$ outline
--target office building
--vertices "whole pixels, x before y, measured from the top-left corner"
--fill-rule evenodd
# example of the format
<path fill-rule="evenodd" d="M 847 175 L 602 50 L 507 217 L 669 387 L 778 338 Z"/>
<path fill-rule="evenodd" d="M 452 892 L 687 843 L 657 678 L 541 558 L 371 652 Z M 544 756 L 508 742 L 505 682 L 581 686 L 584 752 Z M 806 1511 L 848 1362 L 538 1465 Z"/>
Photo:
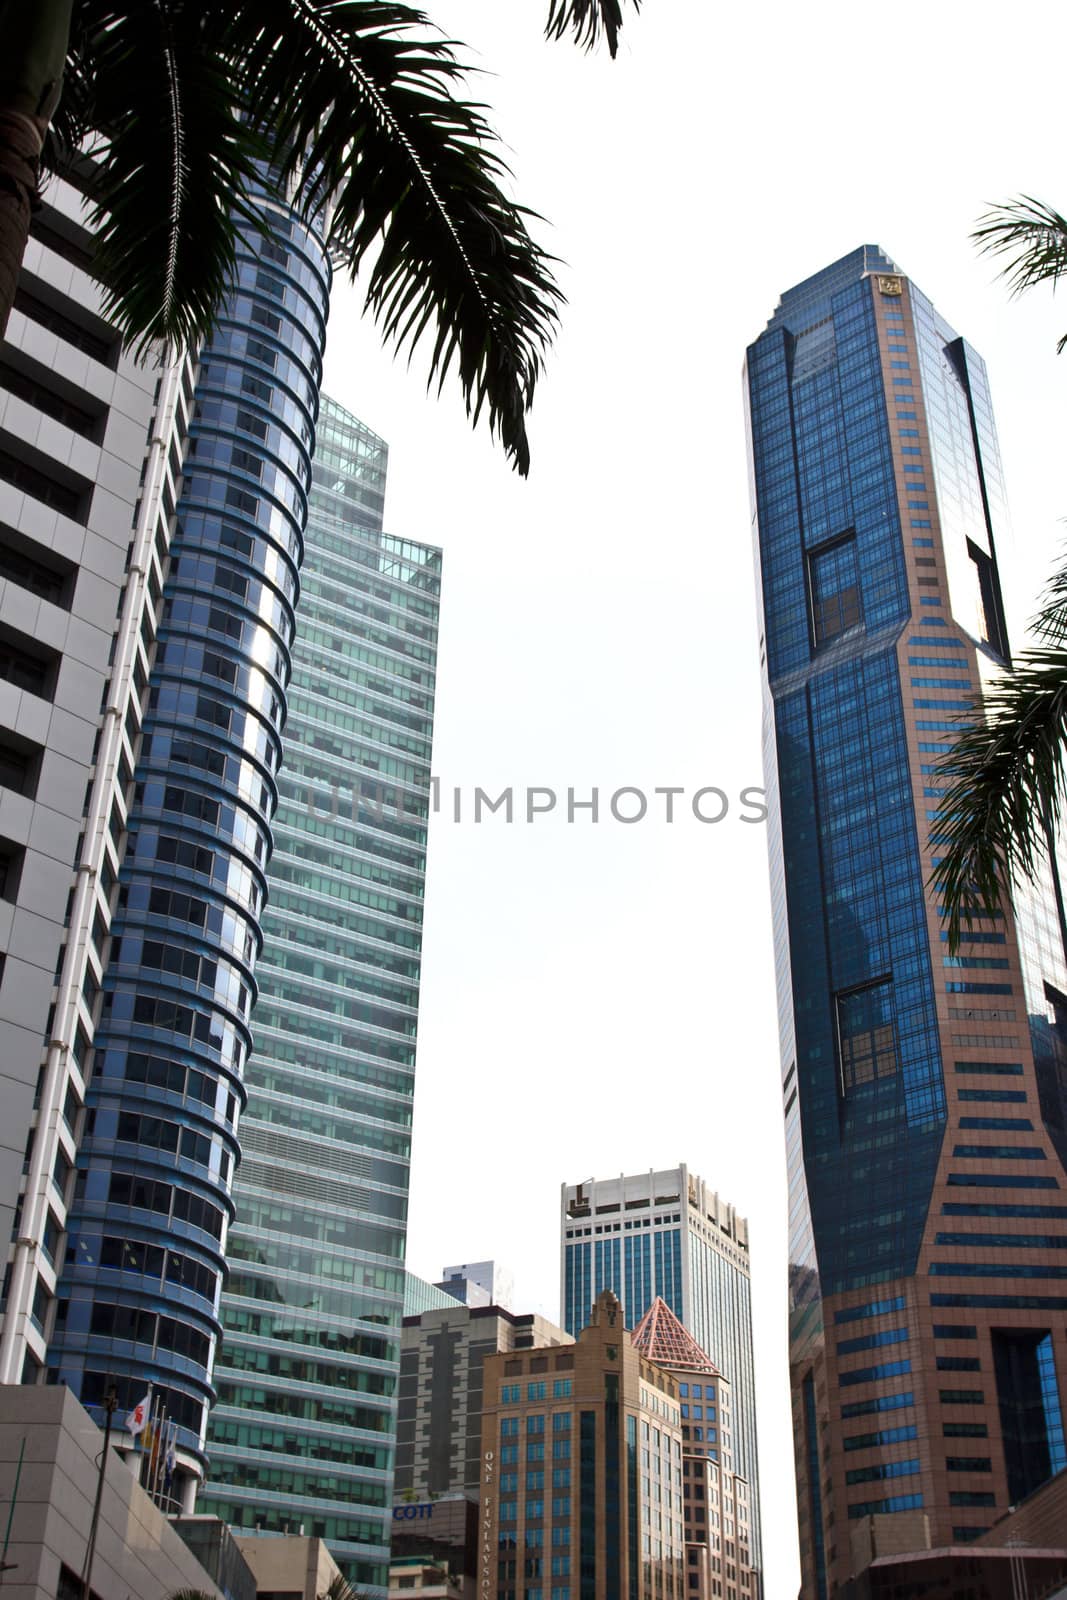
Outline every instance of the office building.
<path fill-rule="evenodd" d="M 481 1464 L 478 1593 L 488 1600 L 511 1600 L 537 1593 L 564 1600 L 680 1600 L 685 1592 L 681 1417 L 677 1381 L 632 1346 L 618 1299 L 607 1289 L 600 1294 L 575 1346 L 491 1355 L 486 1358 Z"/>
<path fill-rule="evenodd" d="M 761 1593 L 759 1575 L 752 1567 L 749 1485 L 735 1471 L 733 1447 L 733 1410 L 729 1383 L 695 1342 L 662 1299 L 657 1297 L 631 1336 L 634 1347 L 677 1379 L 683 1445 L 683 1488 L 687 1600 L 755 1600 Z"/>
<path fill-rule="evenodd" d="M 42 1375 L 55 1318 L 79 1139 L 86 1124 L 86 1090 L 143 715 L 192 393 L 192 370 L 187 362 L 137 364 L 102 315 L 102 294 L 90 274 L 92 238 L 83 225 L 81 193 L 74 183 L 56 180 L 36 213 L 0 362 L 0 1002 L 0 1229 L 5 1255 L 0 1383 L 34 1382 Z"/>
<path fill-rule="evenodd" d="M 4 1502 L 3 1587 L 10 1600 L 82 1600 L 88 1573 L 90 1600 L 164 1600 L 179 1592 L 206 1596 L 211 1600 L 257 1600 L 256 1581 L 226 1525 L 209 1518 L 174 1519 L 166 1517 L 112 1447 L 104 1456 L 102 1431 L 67 1389 L 17 1384 L 0 1386 L 0 1494 Z M 190 1535 L 190 1523 L 198 1524 L 195 1537 Z"/>
<path fill-rule="evenodd" d="M 425 1503 L 438 1496 L 461 1493 L 476 1495 L 479 1487 L 484 1360 L 491 1354 L 572 1344 L 569 1334 L 537 1314 L 515 1314 L 497 1306 L 470 1306 L 451 1300 L 449 1305 L 404 1317 L 401 1350 L 395 1484 L 395 1497 Z"/>
<path fill-rule="evenodd" d="M 494 1261 L 483 1261 L 444 1267 L 438 1286 L 469 1305 L 489 1304 L 511 1310 L 514 1298 L 514 1278 L 509 1269 Z"/>
<path fill-rule="evenodd" d="M 766 330 L 748 350 L 746 376 L 762 628 L 770 850 L 790 1197 L 791 1362 L 804 1600 L 831 1595 L 855 1574 L 853 1528 L 936 1547 L 970 1542 L 1065 1463 L 1062 1417 L 1067 1373 L 1063 1094 L 1057 1061 L 1067 981 L 1056 915 L 1035 904 L 971 924 L 952 953 L 929 880 L 937 849 L 938 765 L 974 695 L 1010 661 L 997 568 L 1005 499 L 985 368 L 975 352 L 880 249 L 866 245 L 785 293 Z"/>
<path fill-rule="evenodd" d="M 229 1278 L 222 1297 L 223 1336 L 213 1375 L 218 1397 L 208 1432 L 209 1474 L 201 1504 L 241 1529 L 321 1536 L 360 1593 L 384 1592 L 387 1586 L 414 1074 L 441 552 L 382 533 L 387 446 L 353 417 L 324 396 L 319 415 L 285 731 L 285 749 L 257 972 L 256 1047 L 243 1076 L 248 1102 L 241 1121 L 242 1163 L 232 1190 L 238 1218 L 228 1233 Z"/>
<path fill-rule="evenodd" d="M 456 1296 L 410 1272 L 405 1272 L 403 1312 L 405 1318 L 418 1315 L 424 1311 L 435 1309 L 449 1309 L 455 1304 Z"/>
<path fill-rule="evenodd" d="M 445 1571 L 462 1596 L 462 1600 L 473 1600 L 476 1594 L 479 1512 L 477 1493 L 459 1492 L 421 1501 L 405 1496 L 394 1505 L 391 1548 L 391 1567 L 402 1561 L 415 1560 L 428 1562 Z"/>
<path fill-rule="evenodd" d="M 125 813 L 107 819 L 122 855 L 112 899 L 100 994 L 93 999 L 92 1065 L 52 1322 L 46 1324 L 48 1380 L 64 1384 L 88 1406 L 98 1405 L 113 1380 L 123 1410 L 142 1398 L 149 1382 L 177 1429 L 188 1507 L 206 1461 L 204 1446 L 225 1261 L 250 1032 L 282 738 L 327 306 L 329 269 L 322 241 L 263 194 L 272 231 L 242 233 L 236 284 L 202 350 L 151 669 L 142 684 L 143 725 Z"/>
<path fill-rule="evenodd" d="M 563 1326 L 574 1335 L 584 1325 L 595 1299 L 607 1287 L 620 1299 L 627 1327 L 635 1328 L 658 1295 L 731 1383 L 735 1410 L 734 1449 L 736 1470 L 748 1484 L 752 1517 L 752 1563 L 761 1567 L 757 1453 L 748 1234 L 747 1221 L 685 1166 L 563 1186 L 561 1194 L 561 1296 Z"/>

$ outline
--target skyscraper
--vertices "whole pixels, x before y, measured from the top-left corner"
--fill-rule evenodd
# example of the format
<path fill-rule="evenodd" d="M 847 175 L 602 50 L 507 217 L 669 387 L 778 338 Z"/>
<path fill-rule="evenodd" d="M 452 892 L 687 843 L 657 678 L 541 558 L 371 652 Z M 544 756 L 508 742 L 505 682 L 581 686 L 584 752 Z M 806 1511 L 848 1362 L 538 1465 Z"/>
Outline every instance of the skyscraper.
<path fill-rule="evenodd" d="M 1039 903 L 974 922 L 953 954 L 928 880 L 937 856 L 938 765 L 971 698 L 1009 659 L 996 551 L 1006 512 L 984 364 L 880 249 L 866 245 L 785 293 L 766 330 L 747 351 L 746 383 L 763 629 L 766 773 L 790 1198 L 791 1362 L 805 1600 L 830 1595 L 850 1574 L 850 1528 L 892 1518 L 898 1548 L 969 1541 L 1066 1461 L 1062 1418 L 1067 1363 L 1062 1036 L 1064 965 L 1056 918 Z"/>
<path fill-rule="evenodd" d="M 35 215 L 0 365 L 0 855 L 3 861 L 0 942 L 0 1222 L 5 1253 L 0 1382 L 35 1382 L 43 1372 L 55 1320 L 79 1140 L 87 1123 L 86 1096 L 115 893 L 131 794 L 192 394 L 192 367 L 186 360 L 141 365 L 122 351 L 119 333 L 102 317 L 102 293 L 91 276 L 92 244 L 76 183 L 55 180 Z"/>
<path fill-rule="evenodd" d="M 228 1227 L 250 1027 L 282 736 L 328 299 L 329 269 L 322 241 L 263 193 L 270 235 L 248 227 L 241 237 L 236 283 L 201 354 L 181 491 L 174 520 L 155 654 L 143 690 L 144 726 L 125 817 L 115 819 L 123 848 L 92 1035 L 93 1062 L 48 1356 L 48 1374 L 92 1406 L 114 1380 L 123 1409 L 141 1398 L 149 1381 L 178 1428 L 179 1453 L 202 1467 Z"/>
<path fill-rule="evenodd" d="M 243 1078 L 249 1100 L 241 1122 L 242 1162 L 232 1192 L 238 1216 L 228 1235 L 229 1280 L 222 1298 L 223 1339 L 214 1370 L 218 1401 L 208 1432 L 209 1478 L 201 1505 L 241 1528 L 321 1535 L 361 1593 L 385 1592 L 389 1554 L 411 1130 L 441 557 L 437 549 L 389 537 L 381 530 L 388 448 L 381 439 L 325 396 L 319 414 L 281 773 L 257 977 L 256 1046 Z"/>
<path fill-rule="evenodd" d="M 597 1294 L 608 1287 L 619 1297 L 628 1328 L 635 1328 L 658 1295 L 729 1380 L 735 1401 L 734 1448 L 736 1470 L 750 1486 L 753 1567 L 761 1567 L 758 1472 L 747 1221 L 684 1165 L 674 1168 L 561 1187 L 561 1297 L 563 1326 L 575 1337 L 587 1321 Z"/>

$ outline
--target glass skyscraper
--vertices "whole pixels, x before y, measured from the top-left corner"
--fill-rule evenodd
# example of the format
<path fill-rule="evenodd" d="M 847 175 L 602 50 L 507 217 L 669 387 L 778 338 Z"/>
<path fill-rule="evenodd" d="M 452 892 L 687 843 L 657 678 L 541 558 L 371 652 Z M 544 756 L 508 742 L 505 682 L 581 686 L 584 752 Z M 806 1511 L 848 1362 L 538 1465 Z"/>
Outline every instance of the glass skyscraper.
<path fill-rule="evenodd" d="M 1064 977 L 1058 925 L 1033 902 L 1020 941 L 1014 912 L 974 922 L 953 954 L 929 880 L 937 858 L 938 763 L 982 683 L 1010 664 L 996 552 L 1005 527 L 1004 492 L 985 369 L 979 357 L 881 250 L 867 245 L 790 290 L 747 356 L 746 381 L 761 606 L 770 851 L 790 1197 L 791 1364 L 805 1600 L 830 1595 L 851 1572 L 857 1535 L 891 1522 L 896 1549 L 968 1542 L 1066 1461 L 1061 1416 L 1067 1370 L 1067 1236 L 1059 1027 Z M 1043 1050 L 1036 1071 L 1030 1024 Z"/>
<path fill-rule="evenodd" d="M 620 1299 L 627 1328 L 635 1329 L 658 1296 L 731 1382 L 734 1401 L 730 1443 L 735 1471 L 747 1482 L 751 1537 L 750 1565 L 758 1571 L 762 1568 L 749 1257 L 747 1221 L 685 1166 L 561 1187 L 561 1325 L 575 1338 L 587 1323 L 598 1295 L 608 1288 Z"/>
<path fill-rule="evenodd" d="M 222 1298 L 223 1338 L 214 1373 L 218 1399 L 208 1431 L 209 1479 L 201 1504 L 241 1529 L 321 1535 L 361 1593 L 385 1593 L 390 1536 L 400 1329 L 403 1314 L 405 1238 L 440 576 L 440 551 L 382 533 L 387 447 L 368 429 L 324 396 L 320 408 L 279 794 L 260 962 L 254 1050 L 244 1077 L 248 1103 L 241 1122 L 242 1163 L 232 1192 L 237 1215 L 228 1237 L 229 1280 Z"/>
<path fill-rule="evenodd" d="M 228 1230 L 234 1211 L 230 1195 L 251 1030 L 272 815 L 275 809 L 328 299 L 329 266 L 321 239 L 263 193 L 270 233 L 247 228 L 240 242 L 237 281 L 201 356 L 151 672 L 138 686 L 144 722 L 136 768 L 126 775 L 125 802 L 109 819 L 123 860 L 99 937 L 108 940 L 91 1041 L 93 1055 L 46 1372 L 92 1407 L 114 1381 L 121 1411 L 142 1398 L 149 1383 L 178 1427 L 178 1455 L 202 1467 Z"/>

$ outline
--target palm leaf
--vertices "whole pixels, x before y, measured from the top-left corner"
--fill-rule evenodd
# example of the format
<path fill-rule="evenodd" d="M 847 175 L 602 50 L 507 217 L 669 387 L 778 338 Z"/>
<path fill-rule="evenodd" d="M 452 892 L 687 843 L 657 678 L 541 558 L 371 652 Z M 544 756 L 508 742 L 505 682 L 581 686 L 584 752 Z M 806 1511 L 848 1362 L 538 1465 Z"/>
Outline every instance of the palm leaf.
<path fill-rule="evenodd" d="M 1013 878 L 1035 876 L 1060 818 L 1067 789 L 1067 648 L 1062 641 L 1063 617 L 1052 619 L 1060 641 L 1022 654 L 1014 670 L 986 695 L 983 721 L 978 710 L 938 769 L 938 776 L 951 784 L 939 802 L 935 832 L 944 849 L 930 879 L 944 905 L 950 949 L 957 950 L 962 923 L 997 912 L 1009 898 Z M 1067 579 L 1061 571 L 1058 583 L 1067 594 Z"/>
<path fill-rule="evenodd" d="M 563 299 L 551 275 L 551 262 L 528 231 L 532 214 L 509 199 L 502 188 L 508 174 L 482 109 L 459 94 L 466 73 L 450 43 L 433 34 L 424 14 L 390 0 L 259 0 L 259 5 L 234 8 L 226 48 L 256 127 L 269 131 L 271 161 L 306 211 L 329 214 L 331 251 L 352 274 L 370 260 L 366 305 L 390 341 L 409 351 L 431 332 L 430 381 L 440 384 L 455 365 L 468 410 L 475 422 L 483 410 L 522 474 L 530 467 L 525 420 Z"/>
<path fill-rule="evenodd" d="M 241 120 L 223 47 L 226 20 L 217 6 L 193 7 L 176 0 L 150 0 L 132 7 L 89 2 L 81 7 L 91 23 L 85 54 L 82 120 L 101 132 L 92 152 L 99 169 L 92 226 L 97 230 L 95 268 L 106 290 L 106 309 L 128 340 L 142 346 L 155 339 L 194 346 L 207 331 L 232 279 L 237 228 L 241 221 L 258 222 L 248 196 L 256 174 L 254 162 L 260 148 L 252 130 Z"/>
<path fill-rule="evenodd" d="M 1023 196 L 991 211 L 981 218 L 972 238 L 984 253 L 1009 258 L 1002 271 L 1013 293 L 1017 294 L 1042 283 L 1050 283 L 1054 288 L 1067 273 L 1067 220 L 1052 208 L 1029 196 Z M 1067 345 L 1067 334 L 1057 344 L 1061 353 Z"/>
<path fill-rule="evenodd" d="M 550 0 L 550 9 L 545 31 L 548 38 L 560 39 L 568 32 L 572 32 L 579 43 L 588 50 L 595 47 L 602 33 L 606 38 L 610 55 L 613 59 L 617 54 L 619 32 L 624 22 L 620 0 Z M 640 0 L 633 0 L 635 12 L 640 10 Z"/>

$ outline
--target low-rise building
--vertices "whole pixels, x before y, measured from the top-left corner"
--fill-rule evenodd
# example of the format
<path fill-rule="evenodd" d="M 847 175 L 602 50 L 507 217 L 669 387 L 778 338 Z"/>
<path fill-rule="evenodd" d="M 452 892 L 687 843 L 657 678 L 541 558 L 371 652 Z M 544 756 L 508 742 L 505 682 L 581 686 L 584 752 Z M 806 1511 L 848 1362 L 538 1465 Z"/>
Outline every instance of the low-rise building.
<path fill-rule="evenodd" d="M 418 1595 L 421 1600 L 462 1600 L 464 1589 L 451 1578 L 447 1567 L 418 1557 L 404 1557 L 391 1561 L 389 1573 L 389 1600 L 406 1600 L 407 1596 Z"/>
<path fill-rule="evenodd" d="M 91 1600 L 162 1600 L 179 1590 L 196 1590 L 214 1600 L 255 1600 L 256 1585 L 224 1525 L 214 1521 L 220 1542 L 226 1543 L 225 1587 L 220 1587 L 143 1488 L 116 1448 L 109 1448 L 102 1469 L 103 1433 L 68 1389 L 60 1387 L 0 1385 L 0 1501 L 9 1507 L 8 1537 L 2 1554 L 4 1600 L 82 1600 L 98 1488 L 100 1499 L 89 1575 Z"/>

